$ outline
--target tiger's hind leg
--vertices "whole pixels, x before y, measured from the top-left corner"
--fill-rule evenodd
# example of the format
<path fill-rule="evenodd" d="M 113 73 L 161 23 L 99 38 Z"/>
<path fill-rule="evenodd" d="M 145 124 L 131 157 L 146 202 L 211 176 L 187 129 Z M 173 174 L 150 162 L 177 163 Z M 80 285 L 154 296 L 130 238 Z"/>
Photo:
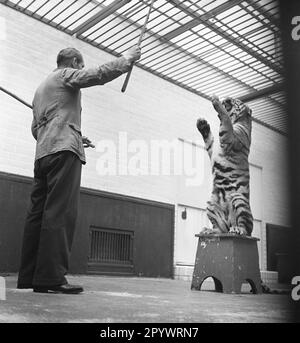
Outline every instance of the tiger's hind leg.
<path fill-rule="evenodd" d="M 206 233 L 227 233 L 229 229 L 227 211 L 226 207 L 222 206 L 220 202 L 215 199 L 216 197 L 217 196 L 213 195 L 211 201 L 208 202 L 207 211 L 207 215 L 213 227 L 212 229 L 207 229 Z"/>
<path fill-rule="evenodd" d="M 234 234 L 251 236 L 253 228 L 253 218 L 250 207 L 249 200 L 245 195 L 239 193 L 235 193 L 231 195 L 230 206 L 230 227 L 229 232 Z"/>

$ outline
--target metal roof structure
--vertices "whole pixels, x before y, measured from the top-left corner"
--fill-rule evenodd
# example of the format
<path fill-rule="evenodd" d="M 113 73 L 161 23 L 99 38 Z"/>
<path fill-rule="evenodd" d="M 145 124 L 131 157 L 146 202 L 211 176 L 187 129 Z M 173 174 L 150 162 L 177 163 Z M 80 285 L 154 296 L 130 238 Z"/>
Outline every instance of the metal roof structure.
<path fill-rule="evenodd" d="M 142 44 L 142 58 L 136 65 L 158 76 L 190 91 L 208 99 L 213 93 L 220 97 L 231 96 L 246 101 L 253 110 L 253 120 L 283 134 L 287 134 L 287 118 L 285 104 L 283 56 L 279 23 L 279 5 L 277 0 L 156 0 Z M 100 49 L 105 50 L 117 56 L 125 51 L 137 42 L 151 1 L 145 0 L 0 0 L 1 3 L 87 42 Z"/>

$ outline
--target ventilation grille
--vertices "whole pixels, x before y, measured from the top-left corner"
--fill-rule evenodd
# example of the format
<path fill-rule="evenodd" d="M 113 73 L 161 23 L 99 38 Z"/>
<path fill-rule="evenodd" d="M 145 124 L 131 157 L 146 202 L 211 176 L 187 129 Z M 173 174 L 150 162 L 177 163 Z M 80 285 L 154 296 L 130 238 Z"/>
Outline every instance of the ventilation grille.
<path fill-rule="evenodd" d="M 132 251 L 133 241 L 133 232 L 109 229 L 104 229 L 92 227 L 90 233 L 90 248 L 89 261 L 91 262 L 102 263 L 132 265 L 133 261 Z"/>

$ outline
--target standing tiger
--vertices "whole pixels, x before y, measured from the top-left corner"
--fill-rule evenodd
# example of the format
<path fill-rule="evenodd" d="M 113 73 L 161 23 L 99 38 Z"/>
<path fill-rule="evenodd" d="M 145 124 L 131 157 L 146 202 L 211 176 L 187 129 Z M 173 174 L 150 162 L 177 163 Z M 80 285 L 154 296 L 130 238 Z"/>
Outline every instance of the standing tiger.
<path fill-rule="evenodd" d="M 253 228 L 253 218 L 250 207 L 249 198 L 249 166 L 248 157 L 250 149 L 251 141 L 252 120 L 251 116 L 252 112 L 250 108 L 237 99 L 227 98 L 221 103 L 216 96 L 212 96 L 212 103 L 218 114 L 220 121 L 219 139 L 220 143 L 219 147 L 214 141 L 214 138 L 210 130 L 210 126 L 205 119 L 200 118 L 197 122 L 197 127 L 203 138 L 212 164 L 213 184 L 212 195 L 207 207 L 207 216 L 214 227 L 211 229 L 205 228 L 202 233 L 231 233 L 251 236 Z"/>

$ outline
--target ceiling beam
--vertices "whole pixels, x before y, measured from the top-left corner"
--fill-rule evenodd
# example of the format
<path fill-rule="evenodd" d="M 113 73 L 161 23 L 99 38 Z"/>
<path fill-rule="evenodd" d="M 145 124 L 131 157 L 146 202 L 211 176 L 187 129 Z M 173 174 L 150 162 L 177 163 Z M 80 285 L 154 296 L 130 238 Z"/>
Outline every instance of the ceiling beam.
<path fill-rule="evenodd" d="M 218 15 L 232 8 L 237 5 L 241 4 L 244 0 L 233 0 L 225 3 L 217 7 L 202 15 L 199 17 L 204 21 L 206 21 L 217 16 Z M 199 25 L 199 18 L 197 18 L 192 20 L 172 31 L 165 35 L 163 38 L 167 40 L 170 40 L 179 35 Z"/>
<path fill-rule="evenodd" d="M 83 23 L 73 30 L 73 35 L 74 33 L 77 37 L 78 36 L 85 32 L 94 26 L 101 21 L 117 11 L 119 9 L 125 5 L 132 1 L 133 0 L 115 0 L 109 5 L 104 8 L 89 19 Z"/>
<path fill-rule="evenodd" d="M 158 72 L 144 65 L 137 62 L 137 65 L 141 68 L 161 78 L 186 90 L 209 100 L 210 98 L 208 95 L 201 92 L 169 77 Z M 5 5 L 23 13 L 57 29 L 61 30 L 70 35 L 74 34 L 71 30 L 67 29 L 60 25 L 58 26 L 54 23 L 41 17 L 35 13 L 34 15 L 29 11 L 23 8 L 8 0 L 6 0 Z M 82 36 L 79 37 L 79 39 L 84 41 L 90 44 L 96 48 L 102 49 L 115 56 L 119 56 L 119 54 L 105 46 L 104 46 Z M 170 41 L 165 43 L 170 47 L 177 49 L 182 52 L 193 58 L 202 62 L 200 58 L 186 51 Z M 283 135 L 286 135 L 286 133 L 267 123 L 258 119 L 258 118 L 253 117 L 253 121 L 254 121 L 264 126 L 269 128 L 274 131 L 278 132 Z M 157 40 L 163 40 L 162 37 L 155 33 L 148 30 L 148 34 Z M 141 28 L 139 24 L 132 22 L 137 29 Z M 225 74 L 225 72 L 221 70 L 217 70 L 223 74 Z M 227 77 L 234 79 L 233 77 L 227 74 Z M 250 88 L 253 88 L 249 85 L 246 85 Z M 122 18 L 125 19 L 123 16 L 118 16 Z M 126 18 L 130 23 L 131 21 L 127 18 Z M 236 80 L 241 83 L 241 80 Z M 213 68 L 218 69 L 217 66 Z M 243 97 L 240 97 L 241 100 Z"/>
<path fill-rule="evenodd" d="M 272 24 L 278 28 L 279 28 L 280 24 L 280 23 L 279 19 L 277 19 L 270 15 L 267 11 L 263 11 L 263 6 L 260 6 L 256 1 L 252 0 L 245 0 L 248 4 L 252 6 L 254 9 L 255 10 Z"/>
<path fill-rule="evenodd" d="M 162 42 L 168 46 L 168 47 L 173 48 L 198 62 L 199 62 L 214 70 L 220 74 L 238 83 L 242 86 L 247 87 L 250 91 L 255 92 L 254 88 L 241 80 L 229 74 L 210 63 L 206 61 L 200 57 L 186 50 L 173 42 L 164 40 L 162 36 L 148 29 L 147 31 L 149 35 L 157 40 Z M 151 68 L 145 67 L 147 66 L 142 64 L 138 62 L 136 64 L 145 70 L 149 71 L 154 74 L 179 86 L 185 89 L 201 96 L 207 99 L 210 99 L 210 96 L 203 93 L 199 91 L 193 90 L 193 88 L 186 85 L 174 79 L 167 77 Z M 141 29 L 141 25 L 127 18 L 122 15 L 118 15 L 120 19 L 125 20 L 139 30 Z M 115 52 L 106 47 L 96 43 L 96 44 L 91 40 L 88 39 L 89 43 L 97 47 L 107 51 L 113 54 Z M 278 106 L 280 104 L 276 100 L 272 99 Z"/>
<path fill-rule="evenodd" d="M 282 83 L 278 83 L 280 84 L 273 85 L 269 87 L 267 87 L 258 91 L 255 91 L 240 97 L 238 98 L 243 102 L 248 102 L 264 97 L 266 97 L 284 90 L 284 84 Z"/>
<path fill-rule="evenodd" d="M 202 18 L 193 11 L 184 5 L 183 5 L 181 1 L 177 0 L 167 0 L 171 3 L 184 12 L 192 17 L 197 20 L 206 27 L 215 32 L 215 33 L 231 43 L 265 65 L 280 74 L 283 72 L 283 68 L 261 56 L 259 52 L 254 51 L 241 41 L 237 38 L 235 38 L 227 32 L 212 22 L 203 20 Z"/>

